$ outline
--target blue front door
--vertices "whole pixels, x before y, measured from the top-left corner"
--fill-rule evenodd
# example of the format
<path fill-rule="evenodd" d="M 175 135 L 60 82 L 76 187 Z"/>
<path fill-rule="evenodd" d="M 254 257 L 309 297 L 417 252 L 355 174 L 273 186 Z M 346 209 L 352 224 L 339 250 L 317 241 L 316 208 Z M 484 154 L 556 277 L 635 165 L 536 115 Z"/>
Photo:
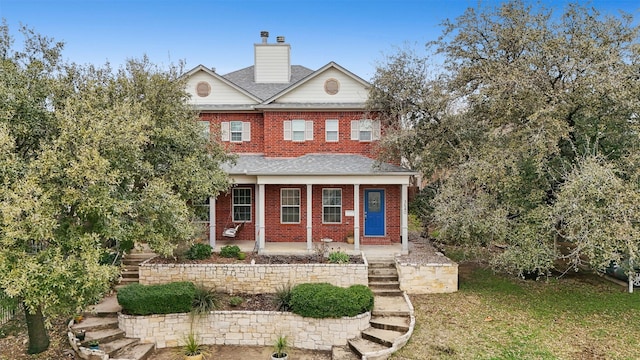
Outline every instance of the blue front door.
<path fill-rule="evenodd" d="M 385 232 L 385 209 L 384 190 L 364 190 L 364 215 L 365 219 L 364 226 L 364 236 L 384 236 Z"/>

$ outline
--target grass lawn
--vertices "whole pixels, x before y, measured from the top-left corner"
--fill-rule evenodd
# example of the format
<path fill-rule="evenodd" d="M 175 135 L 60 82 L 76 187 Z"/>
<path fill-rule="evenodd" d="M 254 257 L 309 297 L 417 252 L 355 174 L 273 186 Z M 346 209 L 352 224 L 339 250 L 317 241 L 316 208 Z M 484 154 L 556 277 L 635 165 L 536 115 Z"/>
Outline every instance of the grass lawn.
<path fill-rule="evenodd" d="M 592 274 L 569 274 L 564 278 L 545 281 L 528 281 L 497 275 L 484 268 L 462 263 L 460 267 L 459 291 L 451 294 L 442 294 L 410 296 L 416 315 L 416 328 L 408 344 L 394 355 L 392 359 L 600 359 L 640 359 L 640 290 L 632 294 L 625 293 L 627 289 Z"/>

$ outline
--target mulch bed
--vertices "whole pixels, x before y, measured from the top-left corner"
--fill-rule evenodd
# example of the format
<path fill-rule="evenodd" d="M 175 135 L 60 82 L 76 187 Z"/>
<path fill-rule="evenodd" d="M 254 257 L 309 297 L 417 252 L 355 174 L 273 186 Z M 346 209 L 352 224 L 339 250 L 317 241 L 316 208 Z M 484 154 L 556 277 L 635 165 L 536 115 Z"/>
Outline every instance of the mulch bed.
<path fill-rule="evenodd" d="M 253 253 L 246 253 L 246 258 L 243 260 L 239 260 L 235 258 L 228 258 L 222 257 L 215 252 L 212 256 L 206 259 L 198 260 L 191 260 L 179 257 L 173 258 L 167 258 L 157 257 L 150 260 L 149 263 L 158 264 L 175 264 L 179 263 L 190 264 L 250 264 L 252 260 L 255 260 L 255 264 L 304 264 L 325 263 L 329 263 L 326 258 L 321 263 L 319 260 L 319 256 L 315 255 L 260 255 Z M 362 256 L 358 255 L 350 256 L 349 264 L 363 264 L 364 262 Z"/>

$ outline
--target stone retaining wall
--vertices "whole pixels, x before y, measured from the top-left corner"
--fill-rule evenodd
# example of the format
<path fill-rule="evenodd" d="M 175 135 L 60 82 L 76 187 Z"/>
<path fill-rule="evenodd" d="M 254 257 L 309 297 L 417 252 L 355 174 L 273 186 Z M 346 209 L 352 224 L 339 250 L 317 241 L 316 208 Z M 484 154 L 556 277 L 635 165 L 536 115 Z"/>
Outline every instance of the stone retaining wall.
<path fill-rule="evenodd" d="M 336 286 L 345 287 L 358 284 L 368 285 L 368 277 L 366 259 L 363 264 L 222 264 L 156 264 L 145 262 L 139 268 L 139 282 L 144 285 L 157 284 L 162 284 L 179 281 L 189 281 L 220 292 L 256 294 L 261 293 L 274 293 L 281 287 L 288 284 L 293 285 L 304 283 L 329 283 Z"/>
<path fill-rule="evenodd" d="M 417 263 L 403 263 L 396 260 L 396 266 L 398 273 L 401 290 L 405 291 L 409 294 L 451 293 L 458 290 L 458 264 L 454 263 L 427 263 L 423 264 Z"/>
<path fill-rule="evenodd" d="M 321 319 L 307 318 L 287 312 L 253 311 L 215 311 L 205 315 L 194 315 L 187 313 L 161 315 L 135 316 L 119 314 L 119 327 L 131 338 L 140 338 L 142 342 L 155 342 L 158 348 L 181 346 L 190 330 L 193 315 L 193 330 L 203 345 L 237 345 L 272 346 L 278 335 L 288 336 L 290 347 L 315 350 L 331 350 L 332 346 L 342 346 L 347 344 L 347 339 L 359 336 L 362 330 L 368 328 L 371 316 L 369 312 L 352 317 Z"/>

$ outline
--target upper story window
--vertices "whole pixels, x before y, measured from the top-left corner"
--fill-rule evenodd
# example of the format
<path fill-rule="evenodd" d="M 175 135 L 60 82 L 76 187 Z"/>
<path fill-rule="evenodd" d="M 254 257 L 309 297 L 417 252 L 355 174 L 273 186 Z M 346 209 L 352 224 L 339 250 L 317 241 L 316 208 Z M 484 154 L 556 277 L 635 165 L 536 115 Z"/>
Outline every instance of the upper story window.
<path fill-rule="evenodd" d="M 201 136 L 206 139 L 208 140 L 210 137 L 210 125 L 209 121 L 198 121 L 198 125 L 201 129 Z"/>
<path fill-rule="evenodd" d="M 325 121 L 325 141 L 328 142 L 337 142 L 339 139 L 338 135 L 339 133 L 338 120 L 332 119 L 330 119 Z"/>
<path fill-rule="evenodd" d="M 304 141 L 313 140 L 313 121 L 297 120 L 292 120 L 283 122 L 284 134 L 284 140 L 300 141 Z"/>
<path fill-rule="evenodd" d="M 379 120 L 364 119 L 362 120 L 351 120 L 351 140 L 356 140 L 364 142 L 375 140 L 379 140 L 381 135 L 380 124 Z"/>
<path fill-rule="evenodd" d="M 221 131 L 222 141 L 238 142 L 251 141 L 251 122 L 234 121 L 229 122 L 221 122 Z"/>

